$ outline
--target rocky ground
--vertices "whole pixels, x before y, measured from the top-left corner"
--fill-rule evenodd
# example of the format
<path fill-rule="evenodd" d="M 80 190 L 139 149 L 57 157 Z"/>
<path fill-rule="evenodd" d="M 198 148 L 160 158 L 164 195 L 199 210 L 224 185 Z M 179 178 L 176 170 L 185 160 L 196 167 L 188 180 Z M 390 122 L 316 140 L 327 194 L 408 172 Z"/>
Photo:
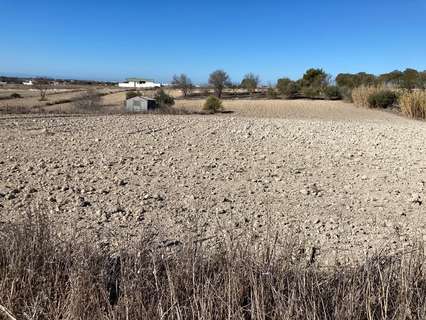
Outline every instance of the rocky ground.
<path fill-rule="evenodd" d="M 285 119 L 241 117 L 237 114 L 210 116 L 193 115 L 189 116 L 146 115 L 134 116 L 36 117 L 2 117 L 0 123 L 0 223 L 20 219 L 28 213 L 46 212 L 57 227 L 76 236 L 90 234 L 93 240 L 105 245 L 116 245 L 138 237 L 148 230 L 157 229 L 161 241 L 172 244 L 194 239 L 214 239 L 218 235 L 229 232 L 236 236 L 260 239 L 269 236 L 298 237 L 314 248 L 320 260 L 327 262 L 358 259 L 383 247 L 406 248 L 426 235 L 426 123 L 363 109 L 362 120 L 350 118 L 335 120 L 325 119 Z M 369 112 L 372 120 L 364 119 Z"/>

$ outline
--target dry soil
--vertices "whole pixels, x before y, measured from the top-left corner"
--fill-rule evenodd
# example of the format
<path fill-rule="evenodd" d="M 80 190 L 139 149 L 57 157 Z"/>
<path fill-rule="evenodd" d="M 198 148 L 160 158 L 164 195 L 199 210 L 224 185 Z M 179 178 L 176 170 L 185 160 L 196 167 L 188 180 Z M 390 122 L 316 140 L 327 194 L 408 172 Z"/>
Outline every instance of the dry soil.
<path fill-rule="evenodd" d="M 132 239 L 152 228 L 158 231 L 158 240 L 173 243 L 209 238 L 212 243 L 216 236 L 226 234 L 254 239 L 269 237 L 298 237 L 317 250 L 318 258 L 324 262 L 353 261 L 386 246 L 396 249 L 409 249 L 412 243 L 426 236 L 426 123 L 407 119 L 389 113 L 359 109 L 341 102 L 283 102 L 282 106 L 255 108 L 256 102 L 249 102 L 249 109 L 232 101 L 226 103 L 234 114 L 177 116 L 163 115 L 86 116 L 47 117 L 3 116 L 0 121 L 0 223 L 18 219 L 29 213 L 45 212 L 65 234 L 72 233 L 77 236 L 87 234 L 103 245 L 116 246 Z"/>

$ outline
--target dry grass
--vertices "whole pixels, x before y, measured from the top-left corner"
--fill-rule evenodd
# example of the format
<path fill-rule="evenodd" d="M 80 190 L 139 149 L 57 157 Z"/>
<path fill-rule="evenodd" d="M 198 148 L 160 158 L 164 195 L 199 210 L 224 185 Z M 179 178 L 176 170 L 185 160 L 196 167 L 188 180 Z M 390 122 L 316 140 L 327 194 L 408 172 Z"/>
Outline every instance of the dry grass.
<path fill-rule="evenodd" d="M 215 250 L 206 248 L 202 242 L 183 244 L 176 243 L 157 245 L 152 240 L 152 235 L 148 233 L 138 244 L 123 251 L 112 254 L 94 246 L 90 240 L 77 239 L 61 240 L 44 217 L 28 218 L 24 223 L 16 225 L 4 224 L 0 226 L 0 306 L 0 315 L 6 316 L 5 310 L 18 319 L 296 319 L 426 319 L 426 281 L 423 249 L 419 247 L 407 256 L 376 256 L 357 266 L 339 266 L 329 269 L 323 269 L 306 259 L 300 247 L 289 244 L 286 251 L 276 251 L 276 239 L 252 250 L 250 244 L 236 241 L 220 241 Z"/>
<path fill-rule="evenodd" d="M 412 118 L 426 119 L 426 90 L 416 90 L 412 91 L 404 91 L 400 96 L 399 103 L 402 113 Z"/>
<path fill-rule="evenodd" d="M 360 107 L 370 108 L 370 106 L 368 100 L 370 96 L 379 92 L 384 88 L 373 86 L 361 86 L 352 90 L 352 99 L 355 105 L 359 106 Z"/>

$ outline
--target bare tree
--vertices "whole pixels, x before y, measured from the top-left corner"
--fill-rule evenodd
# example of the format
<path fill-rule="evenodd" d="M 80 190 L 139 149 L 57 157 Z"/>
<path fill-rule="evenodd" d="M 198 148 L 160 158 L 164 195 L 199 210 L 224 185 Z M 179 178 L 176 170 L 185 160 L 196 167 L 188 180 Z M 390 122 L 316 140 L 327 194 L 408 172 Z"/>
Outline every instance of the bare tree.
<path fill-rule="evenodd" d="M 255 92 L 260 82 L 259 77 L 259 76 L 253 74 L 253 73 L 249 73 L 245 75 L 244 78 L 241 83 L 241 87 L 245 88 L 248 91 L 252 94 Z"/>
<path fill-rule="evenodd" d="M 182 75 L 174 75 L 173 77 L 172 84 L 177 88 L 181 90 L 185 98 L 189 93 L 190 93 L 193 87 L 192 83 L 189 77 L 185 74 L 180 74 Z"/>
<path fill-rule="evenodd" d="M 230 79 L 228 75 L 225 71 L 221 70 L 217 70 L 210 74 L 209 79 L 209 85 L 210 85 L 214 88 L 216 96 L 219 98 L 221 98 L 224 88 L 230 84 Z"/>
<path fill-rule="evenodd" d="M 46 98 L 48 90 L 51 88 L 50 81 L 46 79 L 41 78 L 34 81 L 34 87 L 39 90 L 40 96 L 40 101 L 45 101 L 48 99 Z"/>

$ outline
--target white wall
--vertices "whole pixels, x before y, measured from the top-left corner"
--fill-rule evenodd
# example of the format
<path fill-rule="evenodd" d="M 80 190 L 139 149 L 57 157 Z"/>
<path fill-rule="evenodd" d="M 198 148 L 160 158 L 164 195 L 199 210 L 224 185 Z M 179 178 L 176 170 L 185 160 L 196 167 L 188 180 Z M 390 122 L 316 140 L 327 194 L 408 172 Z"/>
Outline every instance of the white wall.
<path fill-rule="evenodd" d="M 156 83 L 147 81 L 148 82 L 142 83 L 141 83 L 130 81 L 132 82 L 127 82 L 119 83 L 118 85 L 119 87 L 128 88 L 152 88 L 161 87 L 161 84 Z"/>
<path fill-rule="evenodd" d="M 126 101 L 126 108 L 125 106 L 126 111 L 131 112 L 140 112 L 147 111 L 148 109 L 148 105 L 147 101 L 139 100 L 133 100 L 131 99 Z"/>

